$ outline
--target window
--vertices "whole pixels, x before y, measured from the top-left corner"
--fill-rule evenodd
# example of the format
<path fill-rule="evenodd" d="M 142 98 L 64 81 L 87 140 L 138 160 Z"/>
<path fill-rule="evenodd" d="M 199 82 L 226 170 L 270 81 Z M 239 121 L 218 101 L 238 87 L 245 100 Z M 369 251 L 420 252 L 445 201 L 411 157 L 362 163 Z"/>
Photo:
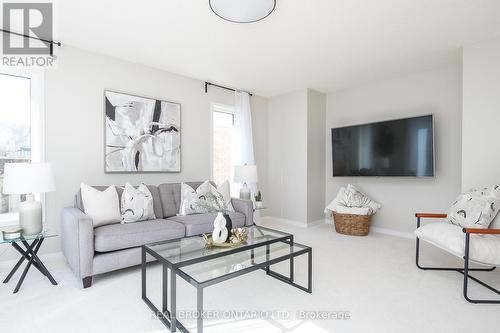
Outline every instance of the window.
<path fill-rule="evenodd" d="M 28 74 L 2 70 L 0 72 L 0 188 L 2 188 L 4 167 L 5 163 L 40 161 L 41 153 L 41 105 L 40 101 L 43 94 L 40 88 L 42 80 L 39 74 Z M 5 195 L 0 192 L 0 222 L 11 222 L 16 220 L 18 207 L 21 200 L 21 196 L 13 195 Z"/>
<path fill-rule="evenodd" d="M 234 141 L 234 116 L 232 107 L 217 105 L 213 105 L 212 112 L 212 178 L 217 185 L 227 180 L 231 180 L 231 178 L 233 167 L 233 158 L 232 153 Z"/>

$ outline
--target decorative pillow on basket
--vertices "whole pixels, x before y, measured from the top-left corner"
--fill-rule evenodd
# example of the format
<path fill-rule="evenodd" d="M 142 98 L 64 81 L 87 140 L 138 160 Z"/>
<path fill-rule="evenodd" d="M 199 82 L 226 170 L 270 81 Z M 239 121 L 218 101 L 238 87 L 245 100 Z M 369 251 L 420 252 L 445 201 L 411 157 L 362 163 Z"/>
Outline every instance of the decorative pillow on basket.
<path fill-rule="evenodd" d="M 373 200 L 365 194 L 358 190 L 352 185 L 348 184 L 346 188 L 344 187 L 340 188 L 335 199 L 326 207 L 325 211 L 332 211 L 344 214 L 348 214 L 369 215 L 375 214 L 381 207 L 381 205 Z M 360 211 L 366 211 L 366 214 L 359 214 Z M 363 208 L 363 210 L 355 209 L 353 208 Z M 352 208 L 352 212 L 348 212 L 351 210 Z"/>
<path fill-rule="evenodd" d="M 500 187 L 497 185 L 487 188 L 474 188 L 460 195 L 452 205 L 448 213 L 448 221 L 453 224 L 466 228 L 488 228 L 492 220 L 494 219 L 498 212 L 500 207 Z"/>
<path fill-rule="evenodd" d="M 85 214 L 92 218 L 92 222 L 94 227 L 120 222 L 121 218 L 119 203 L 119 198 L 115 186 L 109 186 L 105 191 L 100 191 L 88 185 L 81 183 L 81 195 Z"/>
<path fill-rule="evenodd" d="M 136 189 L 130 184 L 126 182 L 121 198 L 121 223 L 129 223 L 141 221 L 154 219 L 156 218 L 153 207 L 153 197 L 149 190 L 145 184 L 140 184 Z"/>

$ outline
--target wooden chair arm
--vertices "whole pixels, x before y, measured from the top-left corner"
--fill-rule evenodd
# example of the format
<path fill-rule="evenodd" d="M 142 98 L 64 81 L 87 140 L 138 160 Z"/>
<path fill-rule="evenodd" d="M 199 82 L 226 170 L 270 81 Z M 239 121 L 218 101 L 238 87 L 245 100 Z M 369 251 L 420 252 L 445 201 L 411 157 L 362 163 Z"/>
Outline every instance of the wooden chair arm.
<path fill-rule="evenodd" d="M 500 229 L 490 229 L 472 228 L 463 228 L 463 232 L 465 233 L 474 234 L 500 234 Z"/>
<path fill-rule="evenodd" d="M 417 213 L 414 215 L 418 218 L 446 218 L 447 216 L 447 214 L 437 213 Z"/>

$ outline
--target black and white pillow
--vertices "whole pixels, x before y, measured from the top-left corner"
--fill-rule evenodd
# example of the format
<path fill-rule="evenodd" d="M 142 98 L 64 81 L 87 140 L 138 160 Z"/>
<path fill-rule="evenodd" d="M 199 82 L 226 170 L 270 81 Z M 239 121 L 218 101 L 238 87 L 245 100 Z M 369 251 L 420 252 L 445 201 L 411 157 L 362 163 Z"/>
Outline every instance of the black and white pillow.
<path fill-rule="evenodd" d="M 185 183 L 181 183 L 181 203 L 179 213 L 178 215 L 189 215 L 194 214 L 207 213 L 206 209 L 197 204 L 201 200 L 206 200 L 207 194 L 212 193 L 215 189 L 213 185 L 208 180 L 203 183 L 195 190 L 192 187 Z"/>
<path fill-rule="evenodd" d="M 448 221 L 453 224 L 466 228 L 488 228 L 492 220 L 494 219 L 498 212 L 500 207 L 500 187 L 497 185 L 487 188 L 474 188 L 460 195 L 452 205 L 448 213 Z"/>
<path fill-rule="evenodd" d="M 150 191 L 145 184 L 141 184 L 136 188 L 126 182 L 121 198 L 121 209 L 122 223 L 129 223 L 141 221 L 154 219 L 156 218 L 153 207 L 153 198 Z"/>

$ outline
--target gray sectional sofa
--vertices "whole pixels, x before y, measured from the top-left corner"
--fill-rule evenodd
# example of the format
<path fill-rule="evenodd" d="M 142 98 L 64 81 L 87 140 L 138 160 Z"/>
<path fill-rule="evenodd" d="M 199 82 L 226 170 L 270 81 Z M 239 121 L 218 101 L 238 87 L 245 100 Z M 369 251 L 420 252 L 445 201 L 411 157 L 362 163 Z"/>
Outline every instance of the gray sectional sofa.
<path fill-rule="evenodd" d="M 124 224 L 119 223 L 101 226 L 93 228 L 92 219 L 84 213 L 80 191 L 75 195 L 74 206 L 64 208 L 62 214 L 61 236 L 63 252 L 73 272 L 82 279 L 84 289 L 91 286 L 93 276 L 119 269 L 140 264 L 141 260 L 141 246 L 153 242 L 175 239 L 212 232 L 216 213 L 199 214 L 183 216 L 178 216 L 181 196 L 180 191 L 181 183 L 167 183 L 156 186 L 147 185 L 153 197 L 154 211 L 157 218 L 153 220 Z M 253 224 L 253 201 L 232 198 L 232 204 L 235 211 L 229 214 L 234 227 L 248 226 Z M 202 183 L 200 182 L 187 183 L 195 189 Z M 117 185 L 117 190 L 120 198 L 123 190 Z M 94 186 L 99 190 L 103 190 L 108 186 Z"/>

